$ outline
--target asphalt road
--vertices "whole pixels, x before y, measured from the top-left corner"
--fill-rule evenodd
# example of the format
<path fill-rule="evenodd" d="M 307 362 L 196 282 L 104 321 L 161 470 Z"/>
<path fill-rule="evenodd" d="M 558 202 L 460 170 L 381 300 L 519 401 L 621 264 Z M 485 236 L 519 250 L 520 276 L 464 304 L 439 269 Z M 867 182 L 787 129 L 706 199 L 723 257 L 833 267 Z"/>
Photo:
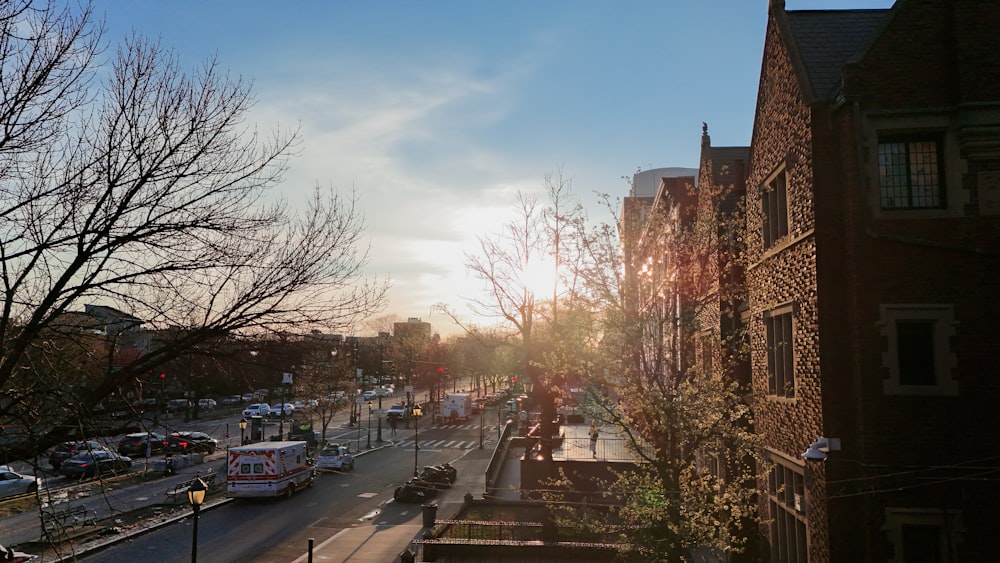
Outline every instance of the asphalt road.
<path fill-rule="evenodd" d="M 383 439 L 394 441 L 393 445 L 365 453 L 357 458 L 355 470 L 344 473 L 322 473 L 312 489 L 301 491 L 290 499 L 251 501 L 240 499 L 201 513 L 198 523 L 198 558 L 203 561 L 252 562 L 290 562 L 306 555 L 310 537 L 318 546 L 346 529 L 369 525 L 384 527 L 420 524 L 421 505 L 398 503 L 391 499 L 395 488 L 412 476 L 414 468 L 414 428 L 398 428 L 395 437 L 384 427 Z M 80 561 L 125 562 L 145 561 L 177 562 L 190 560 L 193 531 L 191 519 L 186 519 L 86 557 Z M 453 461 L 471 449 L 478 448 L 480 437 L 479 421 L 449 426 L 431 426 L 428 419 L 420 427 L 416 464 L 420 466 Z M 336 429 L 327 439 L 357 443 L 358 429 Z M 487 422 L 483 435 L 488 449 L 496 443 L 496 429 Z M 367 443 L 367 424 L 361 430 L 362 447 Z M 373 425 L 372 440 L 375 446 L 376 434 Z"/>

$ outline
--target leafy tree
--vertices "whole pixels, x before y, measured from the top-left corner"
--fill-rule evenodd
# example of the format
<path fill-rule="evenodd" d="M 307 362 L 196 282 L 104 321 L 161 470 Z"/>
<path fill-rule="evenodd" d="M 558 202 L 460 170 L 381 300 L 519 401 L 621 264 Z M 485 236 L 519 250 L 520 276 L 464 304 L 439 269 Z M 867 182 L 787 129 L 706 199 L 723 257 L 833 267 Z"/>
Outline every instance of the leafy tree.
<path fill-rule="evenodd" d="M 615 507 L 615 514 L 626 527 L 629 543 L 667 561 L 679 561 L 694 549 L 712 549 L 728 553 L 740 552 L 755 535 L 756 441 L 753 433 L 745 374 L 746 350 L 735 304 L 739 301 L 739 256 L 743 214 L 730 205 L 735 199 L 732 186 L 715 186 L 703 180 L 698 192 L 678 193 L 670 205 L 652 209 L 640 237 L 608 225 L 597 226 L 580 242 L 589 258 L 579 273 L 589 300 L 601 311 L 599 328 L 589 342 L 597 344 L 594 358 L 610 358 L 601 369 L 591 370 L 591 386 L 598 398 L 593 415 L 616 428 L 643 462 L 635 470 L 623 471 L 616 482 L 608 484 L 608 495 L 626 500 Z M 623 247 L 632 251 L 633 263 L 624 267 Z M 628 249 L 629 241 L 638 241 L 638 248 Z"/>
<path fill-rule="evenodd" d="M 297 146 L 297 134 L 259 132 L 245 122 L 254 100 L 248 83 L 224 72 L 217 61 L 209 60 L 192 72 L 184 72 L 172 52 L 139 36 L 124 41 L 106 67 L 100 54 L 101 31 L 89 6 L 74 10 L 55 1 L 14 0 L 0 4 L 0 271 L 0 388 L 5 389 L 0 406 L 0 424 L 24 432 L 4 445 L 11 458 L 30 458 L 40 449 L 66 438 L 91 415 L 78 405 L 94 405 L 118 389 L 131 388 L 154 368 L 187 354 L 208 352 L 206 344 L 237 336 L 348 325 L 382 308 L 386 284 L 365 282 L 360 275 L 368 256 L 362 242 L 364 224 L 352 198 L 316 187 L 298 214 L 272 194 Z M 93 316 L 78 314 L 81 305 L 103 304 L 121 313 L 117 322 L 95 322 Z"/>

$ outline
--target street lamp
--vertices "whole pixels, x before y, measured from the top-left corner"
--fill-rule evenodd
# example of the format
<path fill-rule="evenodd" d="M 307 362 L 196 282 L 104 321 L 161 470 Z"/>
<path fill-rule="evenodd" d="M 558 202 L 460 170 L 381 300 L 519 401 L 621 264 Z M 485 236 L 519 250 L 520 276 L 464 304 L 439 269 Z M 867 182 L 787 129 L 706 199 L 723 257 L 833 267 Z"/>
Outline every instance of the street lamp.
<path fill-rule="evenodd" d="M 197 563 L 198 523 L 198 519 L 200 507 L 206 497 L 207 488 L 204 482 L 200 479 L 195 479 L 187 490 L 189 501 L 193 508 L 193 533 L 191 559 L 192 563 Z"/>
<path fill-rule="evenodd" d="M 376 441 L 377 445 L 381 445 L 383 441 L 382 438 L 382 397 L 381 392 L 378 396 L 378 408 L 379 412 L 377 416 L 377 437 Z"/>
<path fill-rule="evenodd" d="M 245 431 L 247 427 L 248 422 L 246 418 L 242 418 L 239 423 L 239 427 L 241 431 L 241 445 L 244 445 L 246 443 L 245 436 Z"/>
<path fill-rule="evenodd" d="M 418 439 L 418 427 L 419 417 L 422 416 L 422 411 L 419 405 L 415 405 L 412 410 L 412 415 L 414 419 L 415 438 L 414 451 L 414 470 L 413 477 L 418 477 L 418 452 L 419 448 Z"/>
<path fill-rule="evenodd" d="M 480 413 L 480 442 L 479 449 L 483 449 L 484 445 L 484 422 L 485 404 L 481 401 L 478 402 Z"/>
<path fill-rule="evenodd" d="M 362 398 L 360 394 L 360 388 L 358 391 L 359 394 L 355 398 L 355 402 L 352 406 L 352 412 L 351 416 L 352 420 L 356 418 L 354 412 L 356 409 L 358 412 L 358 419 L 360 415 L 360 406 Z M 360 452 L 360 443 L 361 427 L 359 419 L 357 423 L 358 431 L 357 444 L 357 448 Z"/>
<path fill-rule="evenodd" d="M 366 449 L 371 449 L 371 422 L 372 406 L 372 402 L 368 400 L 368 421 L 367 440 Z"/>

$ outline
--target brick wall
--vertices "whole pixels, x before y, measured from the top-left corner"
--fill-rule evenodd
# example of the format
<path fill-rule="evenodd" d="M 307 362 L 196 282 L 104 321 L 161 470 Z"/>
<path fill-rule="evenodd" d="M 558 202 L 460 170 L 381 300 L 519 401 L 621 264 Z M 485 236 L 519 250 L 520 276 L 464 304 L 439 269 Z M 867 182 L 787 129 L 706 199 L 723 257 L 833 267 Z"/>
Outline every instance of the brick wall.
<path fill-rule="evenodd" d="M 820 376 L 819 331 L 817 316 L 816 245 L 812 235 L 814 229 L 811 110 L 802 100 L 797 77 L 771 17 L 768 26 L 746 189 L 748 260 L 747 282 L 750 306 L 750 339 L 755 402 L 755 424 L 766 448 L 783 453 L 789 460 L 796 460 L 811 442 L 823 434 L 822 400 Z M 767 398 L 768 380 L 766 338 L 763 316 L 766 311 L 785 303 L 793 303 L 795 399 Z M 759 197 L 762 184 L 781 166 L 785 166 L 789 212 L 789 235 L 774 247 L 765 251 L 762 233 L 763 219 Z M 806 472 L 806 496 L 810 561 L 828 561 L 825 506 L 817 500 L 823 498 L 823 469 L 819 467 L 817 472 Z"/>

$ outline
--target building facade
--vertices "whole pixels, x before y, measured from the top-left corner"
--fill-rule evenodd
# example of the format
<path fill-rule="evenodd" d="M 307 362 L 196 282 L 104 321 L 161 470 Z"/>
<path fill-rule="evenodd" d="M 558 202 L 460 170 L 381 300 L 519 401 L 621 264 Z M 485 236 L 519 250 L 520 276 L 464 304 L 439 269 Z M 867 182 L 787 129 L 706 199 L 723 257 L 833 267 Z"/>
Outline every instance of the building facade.
<path fill-rule="evenodd" d="M 1000 520 L 991 499 L 1000 498 L 1000 458 L 989 451 L 994 418 L 990 411 L 1000 392 L 991 354 L 998 342 L 996 293 L 1000 288 L 1000 127 L 1000 10 L 972 0 L 900 0 L 889 10 L 787 11 L 782 0 L 771 0 L 747 178 L 747 291 L 756 427 L 772 465 L 758 487 L 767 556 L 771 561 L 987 561 L 995 558 L 989 536 Z"/>

